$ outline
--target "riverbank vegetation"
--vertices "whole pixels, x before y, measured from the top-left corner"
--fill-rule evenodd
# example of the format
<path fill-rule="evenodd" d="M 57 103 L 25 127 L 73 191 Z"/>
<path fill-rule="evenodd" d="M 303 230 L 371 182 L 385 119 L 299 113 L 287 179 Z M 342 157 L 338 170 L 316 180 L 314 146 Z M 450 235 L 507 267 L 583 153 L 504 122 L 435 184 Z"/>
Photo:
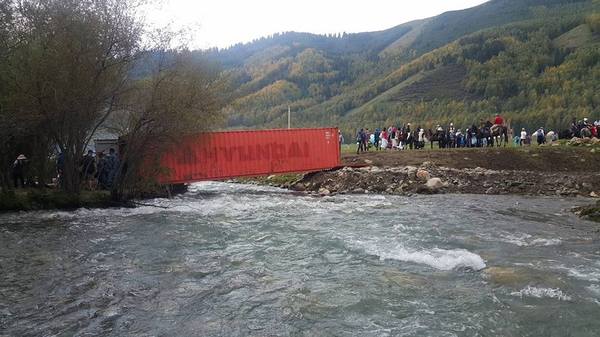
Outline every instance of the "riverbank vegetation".
<path fill-rule="evenodd" d="M 574 210 L 576 214 L 585 219 L 586 219 L 600 223 L 600 201 L 597 201 L 595 204 L 587 206 L 579 207 L 575 208 Z"/>
<path fill-rule="evenodd" d="M 51 189 L 27 188 L 28 189 L 11 190 L 0 194 L 0 211 L 27 211 L 49 209 L 61 209 L 70 210 L 82 207 L 89 208 L 102 208 L 116 206 L 126 206 L 126 203 L 118 202 L 113 201 L 109 191 L 82 191 L 77 194 Z"/>
<path fill-rule="evenodd" d="M 16 202 L 45 198 L 62 200 L 63 194 L 70 200 L 84 200 L 88 194 L 103 200 L 105 194 L 82 192 L 84 176 L 81 169 L 81 160 L 95 134 L 101 129 L 120 136 L 120 160 L 109 193 L 113 201 L 122 201 L 156 187 L 154 178 L 162 169 L 157 163 L 161 153 L 174 144 L 180 137 L 210 128 L 221 122 L 219 93 L 223 83 L 219 70 L 195 56 L 181 42 L 181 34 L 164 29 L 152 29 L 145 25 L 140 12 L 142 3 L 134 0 L 13 0 L 0 2 L 0 189 L 6 202 L 14 194 Z M 62 192 L 49 194 L 43 191 L 22 193 L 12 191 L 11 169 L 18 154 L 26 154 L 28 185 L 42 188 L 50 184 L 56 173 L 56 160 L 60 153 L 62 159 L 59 186 Z M 20 198 L 25 195 L 35 197 Z"/>

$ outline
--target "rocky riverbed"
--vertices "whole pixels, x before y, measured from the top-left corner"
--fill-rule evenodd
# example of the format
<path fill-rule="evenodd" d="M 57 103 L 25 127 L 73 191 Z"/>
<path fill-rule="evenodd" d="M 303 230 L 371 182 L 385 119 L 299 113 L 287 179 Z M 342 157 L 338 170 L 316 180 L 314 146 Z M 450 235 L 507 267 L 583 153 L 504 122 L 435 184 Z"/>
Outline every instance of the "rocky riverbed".
<path fill-rule="evenodd" d="M 358 168 L 346 167 L 340 170 L 307 174 L 294 183 L 288 186 L 294 190 L 326 195 L 339 193 L 344 194 L 363 194 L 374 193 L 398 195 L 450 193 L 489 194 L 501 195 L 506 194 L 526 195 L 598 197 L 600 193 L 600 173 L 581 174 L 560 172 L 556 173 L 528 171 L 504 170 L 495 170 L 478 167 L 460 169 L 438 166 L 431 162 L 425 162 L 419 166 L 380 167 L 372 166 Z"/>
<path fill-rule="evenodd" d="M 472 194 L 577 197 L 600 198 L 600 153 L 593 148 L 568 146 L 541 147 L 466 149 L 422 151 L 372 151 L 361 155 L 347 154 L 342 155 L 342 169 L 297 175 L 272 176 L 253 180 L 258 184 L 276 186 L 316 195 L 355 194 L 379 194 L 396 195 L 431 194 Z M 582 216 L 594 220 L 599 218 L 596 205 L 587 210 L 576 210 Z"/>

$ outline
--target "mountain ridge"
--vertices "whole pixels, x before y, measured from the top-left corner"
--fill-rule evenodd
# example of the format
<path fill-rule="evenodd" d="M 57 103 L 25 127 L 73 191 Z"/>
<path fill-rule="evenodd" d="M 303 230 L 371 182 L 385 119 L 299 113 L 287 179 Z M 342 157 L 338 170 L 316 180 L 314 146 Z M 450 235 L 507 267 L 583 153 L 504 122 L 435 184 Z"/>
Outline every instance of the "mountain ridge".
<path fill-rule="evenodd" d="M 285 125 L 288 105 L 292 108 L 296 126 L 338 125 L 347 133 L 364 124 L 375 126 L 411 119 L 415 122 L 430 123 L 438 119 L 442 122 L 455 116 L 461 121 L 473 120 L 497 112 L 504 113 L 521 125 L 548 124 L 549 120 L 540 120 L 541 109 L 550 110 L 556 128 L 568 119 L 566 110 L 578 110 L 590 116 L 599 115 L 596 93 L 582 103 L 567 99 L 556 109 L 545 106 L 546 92 L 556 91 L 539 87 L 548 77 L 547 70 L 555 71 L 565 62 L 588 53 L 595 60 L 596 54 L 593 47 L 597 41 L 599 32 L 594 30 L 600 5 L 598 0 L 492 0 L 476 7 L 444 13 L 435 17 L 408 22 L 383 31 L 324 36 L 305 33 L 283 33 L 226 49 L 201 52 L 202 56 L 219 61 L 230 80 L 232 90 L 228 98 L 231 102 L 225 110 L 229 119 L 227 127 L 235 128 L 279 127 Z M 404 93 L 400 101 L 391 96 L 389 91 L 398 86 L 411 88 L 412 94 Z M 593 75 L 598 66 L 595 62 L 577 64 Z M 599 88 L 597 79 L 583 81 L 594 90 Z M 447 69 L 464 69 L 460 72 L 449 72 L 442 76 Z M 444 80 L 454 87 L 444 90 Z M 412 88 L 405 81 L 416 81 Z M 557 88 L 565 83 L 552 83 Z"/>

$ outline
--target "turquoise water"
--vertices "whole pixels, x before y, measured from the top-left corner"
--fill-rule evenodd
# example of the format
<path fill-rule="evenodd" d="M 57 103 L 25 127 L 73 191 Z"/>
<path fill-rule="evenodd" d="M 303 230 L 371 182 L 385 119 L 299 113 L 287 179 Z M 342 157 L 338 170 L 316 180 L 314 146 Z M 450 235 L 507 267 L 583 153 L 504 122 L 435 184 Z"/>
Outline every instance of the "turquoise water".
<path fill-rule="evenodd" d="M 190 192 L 172 200 L 156 199 L 150 205 L 133 209 L 88 210 L 2 214 L 0 218 L 0 336 L 600 336 L 600 248 L 596 224 L 580 220 L 566 210 L 587 200 L 504 196 L 446 195 L 405 197 L 366 195 L 317 198 L 272 188 L 222 183 L 204 183 L 191 186 Z"/>

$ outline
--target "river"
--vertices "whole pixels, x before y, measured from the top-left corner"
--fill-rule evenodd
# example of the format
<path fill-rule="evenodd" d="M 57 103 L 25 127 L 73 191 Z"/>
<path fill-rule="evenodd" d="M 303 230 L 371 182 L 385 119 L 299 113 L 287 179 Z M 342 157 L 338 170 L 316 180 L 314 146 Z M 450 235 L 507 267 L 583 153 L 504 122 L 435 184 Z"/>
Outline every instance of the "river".
<path fill-rule="evenodd" d="M 341 195 L 319 198 L 268 187 L 211 182 L 192 185 L 189 192 L 170 200 L 158 199 L 147 202 L 151 205 L 130 209 L 78 210 L 71 212 L 44 211 L 0 214 L 0 336 L 600 336 L 600 244 L 596 224 L 577 219 L 568 209 L 589 200 L 506 196 L 446 195 L 405 197 L 376 195 Z"/>

